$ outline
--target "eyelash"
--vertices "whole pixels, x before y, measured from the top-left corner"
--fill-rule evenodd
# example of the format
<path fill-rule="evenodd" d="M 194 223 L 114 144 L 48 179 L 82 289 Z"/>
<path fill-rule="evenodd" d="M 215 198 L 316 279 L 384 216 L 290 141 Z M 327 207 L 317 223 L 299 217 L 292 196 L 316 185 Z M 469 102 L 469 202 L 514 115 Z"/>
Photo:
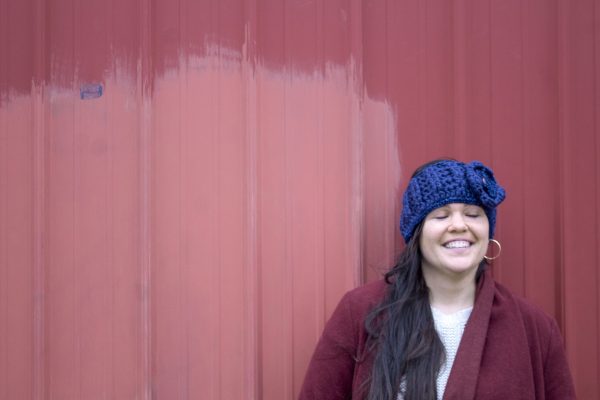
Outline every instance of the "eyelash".
<path fill-rule="evenodd" d="M 476 218 L 480 216 L 480 214 L 476 213 L 472 213 L 470 214 L 466 214 L 464 215 L 470 218 Z M 446 214 L 442 215 L 439 215 L 434 217 L 434 219 L 441 220 L 442 220 L 448 217 L 448 215 L 444 215 Z"/>

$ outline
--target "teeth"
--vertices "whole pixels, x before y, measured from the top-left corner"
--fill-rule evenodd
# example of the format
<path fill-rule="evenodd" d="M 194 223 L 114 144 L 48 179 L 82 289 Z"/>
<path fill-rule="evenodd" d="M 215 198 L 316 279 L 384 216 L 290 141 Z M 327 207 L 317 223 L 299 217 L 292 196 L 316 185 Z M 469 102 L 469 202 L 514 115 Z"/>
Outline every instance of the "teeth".
<path fill-rule="evenodd" d="M 470 244 L 468 241 L 458 240 L 457 241 L 453 241 L 446 244 L 445 247 L 448 248 L 465 248 L 470 246 Z"/>

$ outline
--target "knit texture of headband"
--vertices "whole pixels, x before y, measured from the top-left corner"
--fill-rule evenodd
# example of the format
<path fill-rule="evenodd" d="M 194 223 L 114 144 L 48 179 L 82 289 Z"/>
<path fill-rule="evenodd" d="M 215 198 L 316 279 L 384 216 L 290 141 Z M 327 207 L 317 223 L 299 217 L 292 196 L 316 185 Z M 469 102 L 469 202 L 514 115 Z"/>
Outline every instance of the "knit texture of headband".
<path fill-rule="evenodd" d="M 403 197 L 403 208 L 400 223 L 400 229 L 406 243 L 410 240 L 417 225 L 433 210 L 450 203 L 461 203 L 477 205 L 483 208 L 489 220 L 489 237 L 493 238 L 496 216 L 496 207 L 505 199 L 505 190 L 496 182 L 492 170 L 477 160 L 466 164 L 451 160 L 443 160 L 427 166 L 411 179 Z"/>

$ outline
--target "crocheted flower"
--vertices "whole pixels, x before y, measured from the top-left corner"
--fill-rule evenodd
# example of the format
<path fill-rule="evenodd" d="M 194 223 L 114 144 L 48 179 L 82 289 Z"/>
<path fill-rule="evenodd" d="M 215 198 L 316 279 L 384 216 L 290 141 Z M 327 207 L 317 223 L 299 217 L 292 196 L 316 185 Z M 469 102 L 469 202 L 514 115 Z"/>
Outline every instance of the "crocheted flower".
<path fill-rule="evenodd" d="M 505 192 L 503 188 L 496 183 L 492 170 L 487 167 L 479 161 L 473 161 L 465 165 L 466 169 L 466 175 L 468 183 L 474 195 L 477 196 L 483 206 L 489 208 L 494 208 L 505 199 Z"/>

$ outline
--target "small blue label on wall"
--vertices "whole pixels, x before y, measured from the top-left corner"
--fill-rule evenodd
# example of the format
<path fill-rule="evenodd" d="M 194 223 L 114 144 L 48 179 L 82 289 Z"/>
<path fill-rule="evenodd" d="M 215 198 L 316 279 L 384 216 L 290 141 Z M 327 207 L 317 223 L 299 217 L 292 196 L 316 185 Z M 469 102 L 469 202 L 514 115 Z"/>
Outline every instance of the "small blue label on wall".
<path fill-rule="evenodd" d="M 80 87 L 80 97 L 82 100 L 86 100 L 98 98 L 102 96 L 103 92 L 103 87 L 101 83 L 91 83 L 89 84 L 82 84 Z"/>

